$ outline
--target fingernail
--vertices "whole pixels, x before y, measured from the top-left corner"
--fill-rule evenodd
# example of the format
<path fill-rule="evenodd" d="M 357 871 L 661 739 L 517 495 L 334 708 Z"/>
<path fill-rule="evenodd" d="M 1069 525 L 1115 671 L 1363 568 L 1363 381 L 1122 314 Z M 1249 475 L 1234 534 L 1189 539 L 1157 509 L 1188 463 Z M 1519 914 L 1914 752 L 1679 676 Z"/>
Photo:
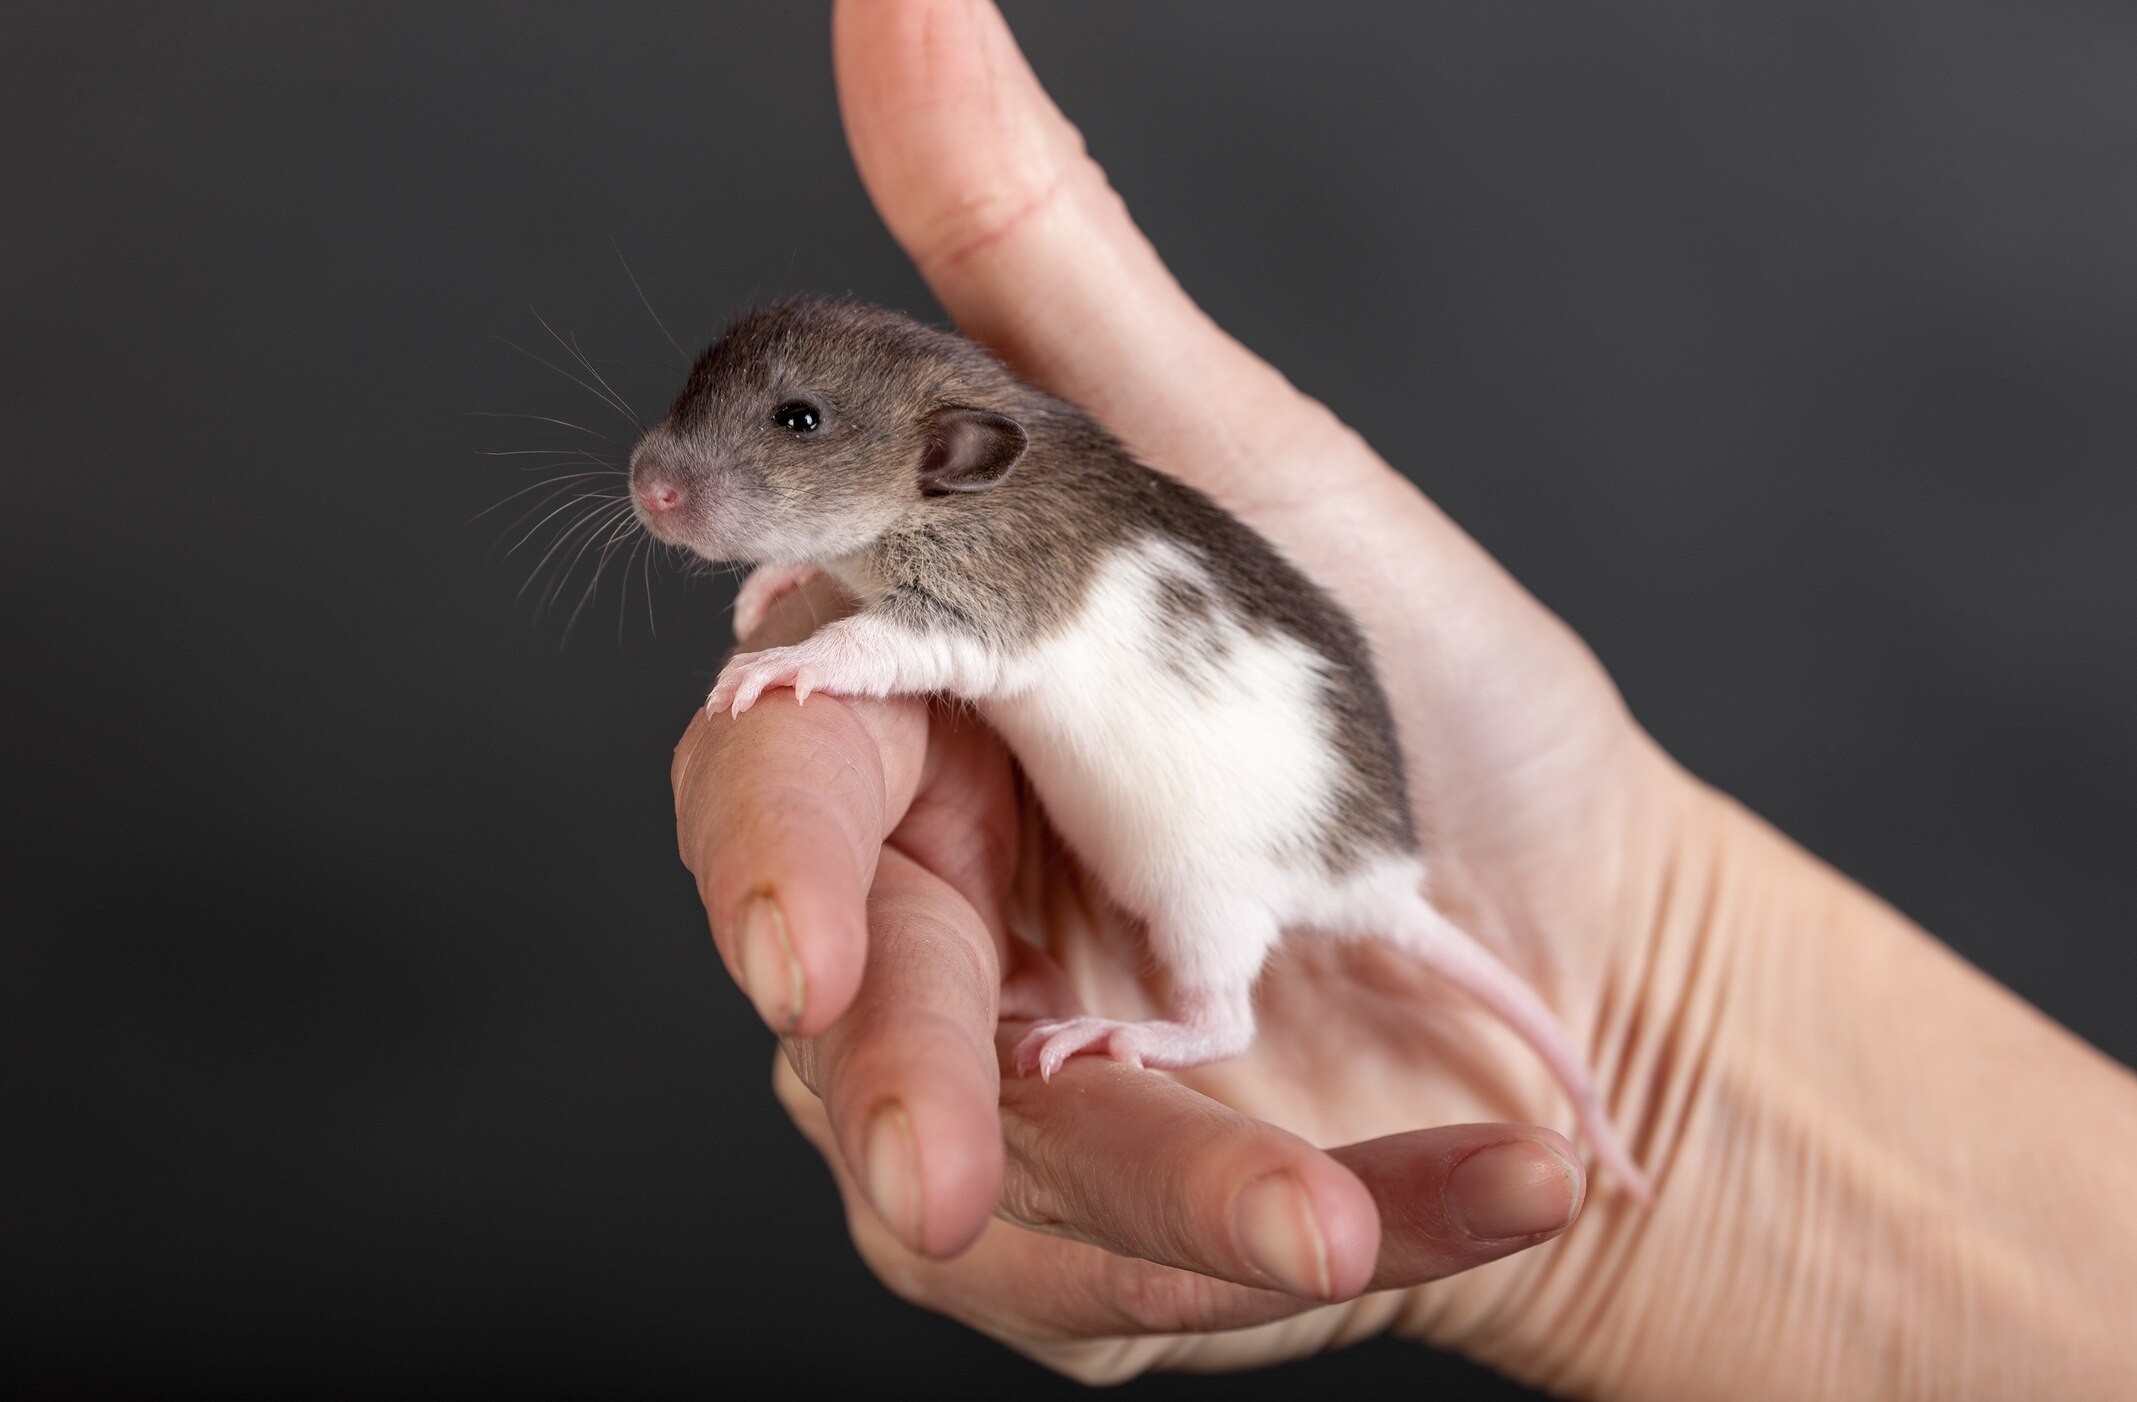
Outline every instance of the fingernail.
<path fill-rule="evenodd" d="M 1239 1193 L 1232 1210 L 1232 1226 L 1237 1246 L 1250 1265 L 1290 1293 L 1326 1299 L 1333 1295 L 1325 1241 L 1310 1200 L 1300 1180 L 1286 1170 L 1257 1180 Z"/>
<path fill-rule="evenodd" d="M 747 898 L 738 915 L 737 954 L 744 989 L 764 1021 L 777 1033 L 791 1033 L 805 1005 L 806 987 L 804 975 L 788 934 L 783 914 L 769 894 L 759 893 Z"/>
<path fill-rule="evenodd" d="M 901 1104 L 893 1100 L 879 1107 L 871 1116 L 864 1134 L 864 1172 L 867 1194 L 879 1218 L 905 1245 L 917 1246 L 920 1214 L 918 1168 L 909 1115 Z"/>
<path fill-rule="evenodd" d="M 1558 1231 L 1570 1224 L 1578 1204 L 1576 1171 L 1564 1158 L 1546 1146 L 1532 1141 L 1510 1141 L 1479 1150 L 1457 1164 L 1450 1173 L 1443 1195 L 1450 1218 L 1477 1241 L 1496 1241 Z"/>

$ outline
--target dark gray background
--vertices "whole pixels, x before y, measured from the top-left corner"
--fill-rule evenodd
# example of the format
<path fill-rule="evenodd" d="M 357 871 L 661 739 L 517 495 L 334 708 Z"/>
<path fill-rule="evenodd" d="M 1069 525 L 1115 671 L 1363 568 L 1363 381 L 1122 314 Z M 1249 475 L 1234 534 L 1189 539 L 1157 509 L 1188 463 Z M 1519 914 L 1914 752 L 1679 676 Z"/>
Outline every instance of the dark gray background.
<path fill-rule="evenodd" d="M 735 1380 L 795 1394 L 1067 1387 L 884 1294 L 852 1258 L 825 1174 L 766 1094 L 770 1041 L 720 971 L 672 842 L 665 762 L 725 645 L 725 587 L 655 577 L 656 638 L 612 575 L 575 631 L 514 594 L 531 568 L 477 512 L 529 479 L 495 450 L 557 441 L 487 409 L 618 425 L 583 391 L 503 346 L 542 338 L 530 305 L 581 342 L 642 413 L 664 406 L 680 373 L 610 251 L 613 238 L 678 336 L 697 342 L 753 297 L 840 290 L 934 314 L 860 193 L 841 143 L 816 5 L 11 5 L 0 18 L 0 389 L 9 471 L 0 519 L 6 730 L 3 1179 L 6 1376 L 39 1391 L 701 1393 Z M 1770 8 L 1204 4 L 1013 6 L 1028 52 L 1192 293 L 1374 442 L 1594 642 L 1646 724 L 1675 752 L 2113 1055 L 2137 1058 L 2127 906 L 2137 815 L 2137 561 L 2137 21 L 2126 6 L 2070 4 Z M 1148 1395 L 1281 1395 L 1303 1384 L 1486 1387 L 1465 1365 L 1383 1343 L 1250 1382 L 1159 1381 Z"/>

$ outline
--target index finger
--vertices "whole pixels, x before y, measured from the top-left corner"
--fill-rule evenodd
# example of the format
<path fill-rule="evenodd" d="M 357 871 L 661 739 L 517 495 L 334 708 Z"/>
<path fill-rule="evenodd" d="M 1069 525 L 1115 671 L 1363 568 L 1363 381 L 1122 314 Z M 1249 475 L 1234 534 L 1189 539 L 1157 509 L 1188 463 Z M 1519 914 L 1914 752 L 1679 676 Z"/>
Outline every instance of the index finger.
<path fill-rule="evenodd" d="M 671 770 L 680 855 L 695 877 L 722 960 L 769 1026 L 781 1034 L 809 1036 L 823 1031 L 853 1000 L 865 964 L 867 938 L 865 905 L 885 836 L 899 823 L 923 783 L 928 750 L 926 706 L 919 698 L 851 699 L 819 694 L 805 707 L 782 690 L 737 719 L 698 713 L 678 746 Z M 752 645 L 771 645 L 801 637 L 830 601 L 824 592 L 805 590 L 776 606 Z"/>

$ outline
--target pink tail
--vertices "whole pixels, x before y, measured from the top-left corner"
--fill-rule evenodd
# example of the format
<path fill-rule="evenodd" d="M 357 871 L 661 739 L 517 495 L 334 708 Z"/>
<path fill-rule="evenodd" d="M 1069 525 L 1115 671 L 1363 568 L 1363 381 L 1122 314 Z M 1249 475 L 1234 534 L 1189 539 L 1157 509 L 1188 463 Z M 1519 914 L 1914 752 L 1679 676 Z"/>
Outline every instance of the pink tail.
<path fill-rule="evenodd" d="M 1534 1049 L 1574 1102 L 1581 1128 L 1599 1158 L 1643 1205 L 1653 1205 L 1652 1185 L 1630 1156 L 1610 1122 L 1586 1063 L 1571 1045 L 1553 1013 L 1527 984 L 1472 937 L 1419 897 L 1417 924 L 1401 931 L 1397 939 L 1434 973 L 1440 974 L 1497 1015 Z"/>

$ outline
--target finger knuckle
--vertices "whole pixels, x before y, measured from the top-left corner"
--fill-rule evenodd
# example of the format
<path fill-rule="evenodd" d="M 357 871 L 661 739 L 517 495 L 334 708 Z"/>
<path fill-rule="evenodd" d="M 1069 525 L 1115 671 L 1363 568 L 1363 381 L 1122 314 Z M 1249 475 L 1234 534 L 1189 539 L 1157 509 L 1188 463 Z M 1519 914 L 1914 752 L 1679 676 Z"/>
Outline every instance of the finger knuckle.
<path fill-rule="evenodd" d="M 1110 1306 L 1121 1316 L 1126 1326 L 1124 1333 L 1149 1335 L 1194 1332 L 1210 1326 L 1222 1284 L 1213 1278 L 1186 1271 L 1152 1267 L 1150 1263 L 1133 1258 L 1115 1257 L 1105 1275 Z"/>
<path fill-rule="evenodd" d="M 998 1214 L 1009 1221 L 1025 1227 L 1046 1230 L 1058 1228 L 1067 1220 L 1064 1205 L 1057 1190 L 1043 1177 L 1012 1162 L 1007 1173 L 997 1208 Z"/>

